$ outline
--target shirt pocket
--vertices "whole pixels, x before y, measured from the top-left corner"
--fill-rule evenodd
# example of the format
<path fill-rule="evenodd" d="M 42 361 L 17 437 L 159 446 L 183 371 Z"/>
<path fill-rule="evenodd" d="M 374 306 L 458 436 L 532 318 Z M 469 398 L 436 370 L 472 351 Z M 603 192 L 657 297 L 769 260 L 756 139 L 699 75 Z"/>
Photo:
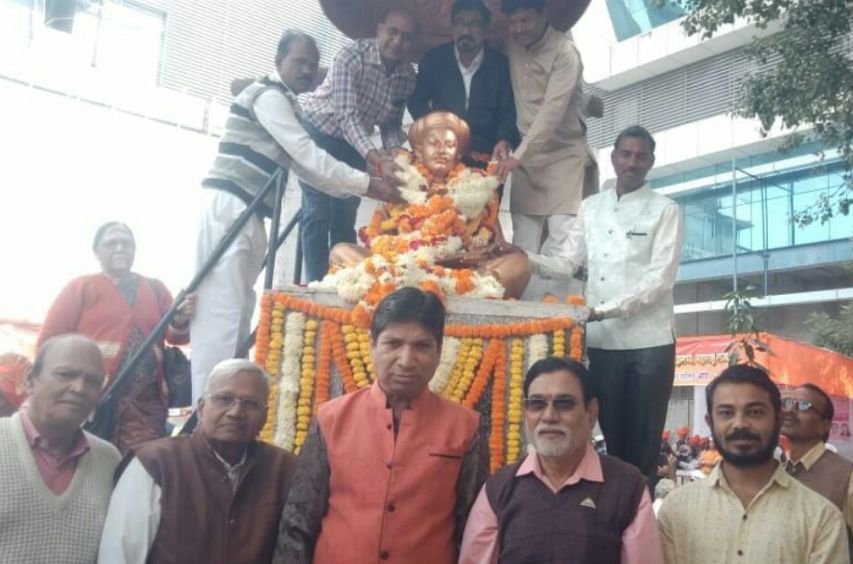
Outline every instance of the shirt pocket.
<path fill-rule="evenodd" d="M 426 465 L 430 475 L 430 481 L 435 480 L 441 483 L 453 485 L 457 480 L 461 467 L 465 449 L 459 446 L 433 443 L 428 445 Z"/>

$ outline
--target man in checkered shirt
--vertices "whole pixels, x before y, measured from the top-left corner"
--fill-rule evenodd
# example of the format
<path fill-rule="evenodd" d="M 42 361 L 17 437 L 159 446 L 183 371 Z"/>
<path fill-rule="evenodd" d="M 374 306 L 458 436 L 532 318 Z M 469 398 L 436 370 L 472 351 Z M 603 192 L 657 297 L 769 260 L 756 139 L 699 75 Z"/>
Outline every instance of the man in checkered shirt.
<path fill-rule="evenodd" d="M 376 38 L 357 40 L 337 53 L 323 82 L 314 92 L 303 94 L 299 98 L 306 120 L 305 127 L 316 143 L 334 157 L 357 169 L 370 170 L 371 174 L 380 174 L 393 185 L 401 183 L 395 178 L 392 150 L 401 146 L 407 140 L 401 125 L 407 100 L 415 88 L 416 75 L 407 58 L 420 33 L 418 23 L 410 12 L 395 8 L 384 13 L 378 25 Z M 305 257 L 306 277 L 308 281 L 320 280 L 327 273 L 330 247 L 341 242 L 356 243 L 355 220 L 360 199 L 356 197 L 341 199 L 333 198 L 302 182 L 302 204 L 301 237 Z M 383 148 L 377 148 L 370 137 L 377 125 L 380 130 Z"/>

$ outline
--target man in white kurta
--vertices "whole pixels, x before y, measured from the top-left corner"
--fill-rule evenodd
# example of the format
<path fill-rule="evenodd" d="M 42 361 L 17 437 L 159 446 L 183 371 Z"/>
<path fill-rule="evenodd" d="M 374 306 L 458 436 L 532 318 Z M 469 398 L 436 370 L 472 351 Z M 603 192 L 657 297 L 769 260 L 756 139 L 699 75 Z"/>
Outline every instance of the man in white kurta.
<path fill-rule="evenodd" d="M 280 41 L 276 58 L 276 71 L 246 87 L 233 102 L 213 167 L 204 180 L 204 209 L 199 228 L 196 259 L 198 269 L 208 259 L 222 238 L 277 169 L 291 170 L 319 190 L 333 197 L 366 196 L 382 199 L 391 198 L 391 189 L 380 181 L 335 159 L 315 144 L 303 127 L 301 111 L 295 95 L 309 89 L 315 81 L 320 56 L 312 37 L 288 30 Z M 234 356 L 238 348 L 248 337 L 255 300 L 254 288 L 267 247 L 267 236 L 262 217 L 271 215 L 273 197 L 267 197 L 257 215 L 253 216 L 198 289 L 198 306 L 190 328 L 192 344 L 192 399 L 195 406 L 208 374 L 217 363 Z"/>
<path fill-rule="evenodd" d="M 507 44 L 507 50 L 521 142 L 511 155 L 499 163 L 497 172 L 501 176 L 511 171 L 510 211 L 512 215 L 513 243 L 529 253 L 551 255 L 564 246 L 584 195 L 597 191 L 597 169 L 587 144 L 583 108 L 582 81 L 583 67 L 580 55 L 572 40 L 565 34 L 550 26 L 543 0 L 509 0 L 502 3 L 502 9 L 507 17 L 510 39 Z M 564 294 L 569 289 L 565 282 L 545 284 L 534 276 L 523 298 L 537 301 L 545 293 Z"/>
<path fill-rule="evenodd" d="M 676 279 L 682 240 L 682 216 L 677 203 L 651 189 L 644 181 L 654 162 L 654 140 L 644 128 L 634 126 L 619 134 L 611 158 L 617 177 L 616 188 L 588 197 L 581 205 L 577 222 L 572 226 L 566 245 L 552 256 L 528 253 L 533 270 L 545 278 L 568 278 L 586 263 L 588 271 L 587 303 L 591 310 L 586 333 L 591 372 L 596 383 L 601 406 L 599 421 L 606 440 L 608 453 L 636 465 L 654 484 L 661 437 L 674 375 L 674 332 L 673 287 Z"/>

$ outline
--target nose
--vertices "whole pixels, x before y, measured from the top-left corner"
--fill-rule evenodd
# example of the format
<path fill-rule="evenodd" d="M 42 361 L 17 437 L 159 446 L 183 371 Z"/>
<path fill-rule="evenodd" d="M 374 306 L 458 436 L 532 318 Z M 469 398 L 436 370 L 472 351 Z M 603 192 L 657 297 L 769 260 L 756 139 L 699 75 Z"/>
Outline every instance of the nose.
<path fill-rule="evenodd" d="M 240 419 L 245 418 L 245 413 L 242 401 L 236 400 L 232 406 L 227 410 L 226 415 L 231 418 Z"/>
<path fill-rule="evenodd" d="M 402 347 L 398 359 L 398 364 L 403 367 L 411 367 L 414 363 L 414 351 L 412 347 L 406 347 Z"/>
<path fill-rule="evenodd" d="M 543 413 L 542 417 L 543 421 L 552 422 L 558 421 L 559 417 L 558 412 L 553 402 L 554 401 L 549 401 Z"/>

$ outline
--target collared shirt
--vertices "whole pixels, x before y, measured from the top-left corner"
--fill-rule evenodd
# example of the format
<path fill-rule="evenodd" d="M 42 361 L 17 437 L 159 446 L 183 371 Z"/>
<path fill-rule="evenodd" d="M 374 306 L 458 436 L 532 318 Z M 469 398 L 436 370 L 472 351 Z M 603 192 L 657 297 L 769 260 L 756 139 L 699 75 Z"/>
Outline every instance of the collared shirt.
<path fill-rule="evenodd" d="M 507 45 L 507 50 L 516 105 L 518 127 L 523 139 L 513 154 L 525 165 L 558 159 L 570 154 L 584 154 L 586 150 L 585 132 L 586 127 L 583 121 L 582 84 L 583 67 L 579 53 L 573 42 L 564 33 L 549 27 L 539 41 L 528 48 L 511 39 Z"/>
<path fill-rule="evenodd" d="M 576 270 L 586 263 L 588 269 L 587 304 L 605 316 L 604 321 L 587 324 L 587 343 L 589 347 L 613 350 L 628 350 L 666 345 L 674 342 L 673 290 L 678 270 L 682 239 L 682 216 L 678 204 L 645 186 L 618 198 L 614 188 L 592 196 L 583 201 L 577 219 L 572 226 L 566 243 L 557 256 L 529 255 L 534 272 L 545 278 L 570 278 Z"/>
<path fill-rule="evenodd" d="M 811 448 L 800 460 L 796 461 L 791 460 L 787 464 L 789 468 L 795 468 L 797 464 L 801 464 L 807 473 L 811 468 L 827 450 L 825 443 L 820 441 Z M 848 481 L 846 498 L 842 511 L 848 528 L 853 529 L 853 475 L 852 473 Z"/>
<path fill-rule="evenodd" d="M 849 562 L 846 528 L 841 513 L 827 500 L 789 476 L 782 465 L 778 465 L 770 480 L 745 508 L 725 479 L 724 464 L 716 466 L 707 478 L 677 488 L 667 496 L 661 509 L 659 523 L 667 563 L 716 564 L 758 563 L 789 564 L 843 564 Z"/>
<path fill-rule="evenodd" d="M 460 564 L 496 564 L 500 553 L 498 523 L 497 517 L 489 502 L 485 486 L 481 490 L 469 516 L 460 553 Z M 635 518 L 622 535 L 622 545 L 621 564 L 655 564 L 663 562 L 661 546 L 648 489 L 644 490 Z M 558 486 L 551 482 L 542 469 L 537 455 L 533 454 L 527 456 L 516 472 L 516 476 L 532 474 L 547 486 L 554 494 L 583 480 L 597 482 L 604 482 L 600 458 L 590 444 L 580 463 L 573 474 Z"/>
<path fill-rule="evenodd" d="M 45 485 L 56 495 L 61 495 L 70 485 L 75 473 L 78 460 L 89 451 L 89 445 L 82 430 L 78 430 L 70 451 L 62 457 L 56 457 L 47 447 L 46 440 L 36 428 L 28 416 L 26 406 L 19 411 L 25 435 L 33 453 L 34 458 Z"/>
<path fill-rule="evenodd" d="M 317 189 L 334 197 L 362 196 L 366 192 L 369 184 L 369 175 L 350 167 L 334 158 L 314 143 L 303 126 L 301 112 L 295 97 L 290 100 L 279 91 L 271 88 L 258 95 L 254 102 L 253 109 L 255 116 L 260 124 L 292 159 L 291 170 L 303 180 Z M 278 74 L 274 72 L 267 75 L 270 80 L 281 83 Z"/>
<path fill-rule="evenodd" d="M 162 490 L 137 457 L 133 458 L 122 474 L 113 492 L 110 502 L 110 506 L 105 520 L 98 561 L 116 564 L 145 564 L 159 528 L 162 517 L 161 500 Z M 235 493 L 246 468 L 246 452 L 239 462 L 232 466 L 211 447 L 211 451 L 223 466 Z"/>
<path fill-rule="evenodd" d="M 485 49 L 481 48 L 477 55 L 475 56 L 470 65 L 466 67 L 462 62 L 458 49 L 454 45 L 454 52 L 461 76 L 463 80 L 465 91 L 465 107 L 467 112 L 469 102 L 472 79 L 479 69 L 483 61 Z"/>
<path fill-rule="evenodd" d="M 407 99 L 415 89 L 416 77 L 413 67 L 407 63 L 401 63 L 389 73 L 381 59 L 376 39 L 363 39 L 356 41 L 340 50 L 335 57 L 323 82 L 314 92 L 302 94 L 299 98 L 307 119 L 323 133 L 346 140 L 363 156 L 376 148 L 370 138 L 375 126 L 379 126 L 384 148 L 399 147 L 406 142 L 406 136 L 402 130 L 402 121 Z"/>

